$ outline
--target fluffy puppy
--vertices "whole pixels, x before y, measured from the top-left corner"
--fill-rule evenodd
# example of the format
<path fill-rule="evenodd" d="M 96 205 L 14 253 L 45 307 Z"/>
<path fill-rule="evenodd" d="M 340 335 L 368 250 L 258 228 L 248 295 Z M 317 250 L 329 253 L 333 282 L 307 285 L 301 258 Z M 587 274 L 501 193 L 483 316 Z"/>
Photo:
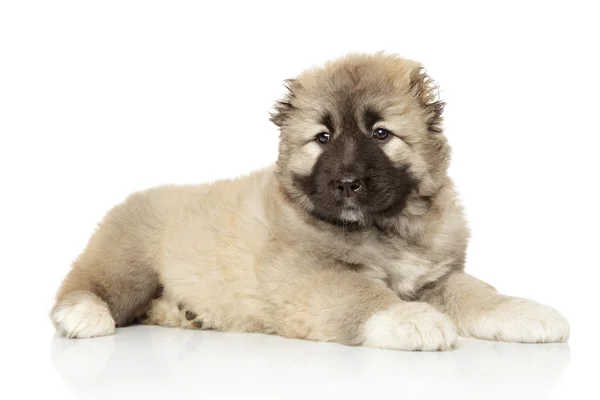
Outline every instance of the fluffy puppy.
<path fill-rule="evenodd" d="M 560 312 L 529 300 L 501 295 L 491 286 L 463 272 L 468 229 L 452 183 L 447 174 L 450 149 L 441 127 L 443 103 L 436 98 L 434 85 L 419 63 L 379 52 L 370 56 L 353 54 L 308 71 L 287 82 L 288 95 L 277 103 L 271 120 L 281 129 L 279 155 L 276 165 L 241 178 L 206 185 L 166 186 L 135 193 L 108 213 L 62 284 L 50 317 L 59 332 L 69 337 L 87 338 L 113 334 L 116 328 L 139 322 L 177 327 L 276 334 L 288 337 L 401 350 L 444 350 L 454 347 L 458 335 L 493 340 L 521 342 L 559 342 L 567 340 L 570 327 Z"/>

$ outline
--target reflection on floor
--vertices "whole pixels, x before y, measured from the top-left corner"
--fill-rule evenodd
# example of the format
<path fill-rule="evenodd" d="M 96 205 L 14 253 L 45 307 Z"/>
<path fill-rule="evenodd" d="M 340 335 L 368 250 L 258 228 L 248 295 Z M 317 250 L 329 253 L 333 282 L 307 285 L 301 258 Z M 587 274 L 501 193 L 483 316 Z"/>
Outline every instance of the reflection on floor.
<path fill-rule="evenodd" d="M 469 340 L 461 340 L 455 351 L 436 353 L 415 353 L 348 347 L 330 343 L 319 343 L 262 335 L 180 330 L 157 327 L 137 326 L 118 330 L 115 336 L 94 339 L 72 340 L 57 337 L 53 339 L 51 356 L 55 370 L 78 398 L 111 398 L 139 397 L 168 399 L 185 395 L 201 398 L 222 398 L 301 399 L 342 397 L 346 400 L 356 398 L 371 400 L 372 396 L 392 395 L 396 398 L 411 399 L 437 396 L 487 399 L 544 398 L 560 380 L 571 358 L 568 344 L 527 345 Z"/>

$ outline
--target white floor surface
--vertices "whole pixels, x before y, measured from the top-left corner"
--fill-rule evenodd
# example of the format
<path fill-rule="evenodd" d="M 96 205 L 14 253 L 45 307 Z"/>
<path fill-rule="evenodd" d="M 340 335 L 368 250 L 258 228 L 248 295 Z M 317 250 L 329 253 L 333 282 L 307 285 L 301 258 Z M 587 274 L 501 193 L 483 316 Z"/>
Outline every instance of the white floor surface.
<path fill-rule="evenodd" d="M 264 335 L 181 330 L 157 327 L 135 326 L 117 330 L 114 336 L 94 339 L 70 340 L 53 335 L 49 327 L 46 342 L 36 342 L 32 357 L 20 365 L 32 376 L 46 378 L 6 382 L 18 390 L 19 395 L 11 398 L 28 398 L 35 394 L 64 399 L 128 398 L 165 399 L 188 397 L 218 399 L 238 398 L 249 399 L 369 399 L 381 398 L 424 399 L 428 398 L 499 399 L 598 398 L 584 387 L 596 386 L 586 378 L 591 372 L 585 347 L 566 344 L 529 345 L 468 340 L 461 340 L 455 351 L 432 353 L 403 352 L 349 347 L 331 343 L 317 343 Z"/>

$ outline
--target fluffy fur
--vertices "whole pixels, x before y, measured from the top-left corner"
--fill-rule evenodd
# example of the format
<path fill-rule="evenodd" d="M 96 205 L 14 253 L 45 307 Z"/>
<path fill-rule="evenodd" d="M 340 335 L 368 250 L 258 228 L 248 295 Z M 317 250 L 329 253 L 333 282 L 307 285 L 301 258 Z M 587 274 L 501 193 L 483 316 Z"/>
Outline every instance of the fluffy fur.
<path fill-rule="evenodd" d="M 288 95 L 277 103 L 271 119 L 281 130 L 279 156 L 274 166 L 237 179 L 220 181 L 209 185 L 165 186 L 134 194 L 109 212 L 60 287 L 51 317 L 59 332 L 69 337 L 90 337 L 112 334 L 115 327 L 139 322 L 187 328 L 269 333 L 288 337 L 403 350 L 444 350 L 454 347 L 457 334 L 485 339 L 525 342 L 554 342 L 568 339 L 569 325 L 557 311 L 533 302 L 504 296 L 485 283 L 463 273 L 468 229 L 452 183 L 446 174 L 451 150 L 442 131 L 443 103 L 437 99 L 434 84 L 418 62 L 380 53 L 372 55 L 351 55 L 305 72 L 287 83 Z"/>

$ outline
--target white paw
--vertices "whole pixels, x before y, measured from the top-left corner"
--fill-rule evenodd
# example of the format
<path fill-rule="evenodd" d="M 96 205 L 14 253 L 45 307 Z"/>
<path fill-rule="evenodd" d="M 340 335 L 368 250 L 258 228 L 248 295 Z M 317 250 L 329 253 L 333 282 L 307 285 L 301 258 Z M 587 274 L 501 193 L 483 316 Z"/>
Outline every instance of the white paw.
<path fill-rule="evenodd" d="M 490 311 L 485 312 L 473 322 L 472 326 L 468 328 L 467 336 L 477 337 L 482 339 L 512 342 L 533 343 L 541 343 L 564 342 L 568 339 L 570 330 L 568 322 L 559 312 L 552 308 L 523 298 L 508 297 Z"/>
<path fill-rule="evenodd" d="M 111 315 L 107 304 L 96 295 L 88 291 L 76 291 L 69 294 L 60 300 L 51 312 L 51 318 L 54 325 L 59 333 L 69 338 L 88 338 L 112 335 L 115 331 L 115 323 Z"/>
<path fill-rule="evenodd" d="M 395 305 L 385 310 L 372 315 L 366 322 L 363 328 L 364 346 L 370 347 L 403 350 L 437 351 L 450 349 L 455 346 L 457 339 L 456 329 L 449 318 L 425 303 L 408 302 Z"/>

